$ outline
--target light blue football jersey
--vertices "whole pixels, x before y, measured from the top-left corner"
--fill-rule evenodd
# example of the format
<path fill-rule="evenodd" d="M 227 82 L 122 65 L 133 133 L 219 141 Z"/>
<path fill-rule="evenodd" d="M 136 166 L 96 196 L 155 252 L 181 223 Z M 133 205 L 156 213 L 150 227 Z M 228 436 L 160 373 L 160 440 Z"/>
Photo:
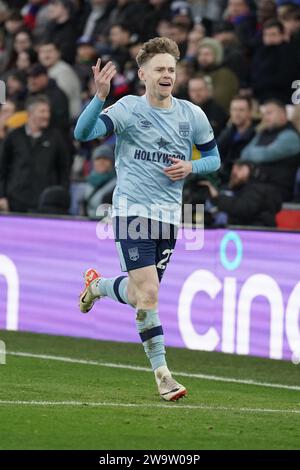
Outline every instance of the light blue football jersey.
<path fill-rule="evenodd" d="M 109 117 L 113 123 L 115 133 L 117 137 L 115 152 L 117 183 L 113 197 L 113 216 L 142 215 L 152 219 L 179 225 L 181 214 L 182 192 L 184 180 L 172 181 L 165 175 L 163 169 L 171 164 L 169 156 L 187 161 L 191 160 L 193 144 L 200 145 L 208 143 L 214 139 L 213 131 L 205 114 L 200 108 L 190 102 L 172 97 L 172 105 L 169 109 L 152 107 L 148 102 L 146 96 L 136 96 L 130 95 L 121 99 L 113 105 L 105 109 L 101 114 Z"/>

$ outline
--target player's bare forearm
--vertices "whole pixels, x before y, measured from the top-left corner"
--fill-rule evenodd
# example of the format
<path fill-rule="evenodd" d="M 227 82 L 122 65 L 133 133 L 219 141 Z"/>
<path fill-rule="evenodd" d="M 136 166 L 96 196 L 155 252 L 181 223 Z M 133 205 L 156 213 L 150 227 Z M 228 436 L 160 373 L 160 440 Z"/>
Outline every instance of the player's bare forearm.
<path fill-rule="evenodd" d="M 192 171 L 192 163 L 189 161 L 184 161 L 176 158 L 170 157 L 169 156 L 169 160 L 173 163 L 171 166 L 164 169 L 165 174 L 173 181 L 177 181 L 186 178 Z"/>

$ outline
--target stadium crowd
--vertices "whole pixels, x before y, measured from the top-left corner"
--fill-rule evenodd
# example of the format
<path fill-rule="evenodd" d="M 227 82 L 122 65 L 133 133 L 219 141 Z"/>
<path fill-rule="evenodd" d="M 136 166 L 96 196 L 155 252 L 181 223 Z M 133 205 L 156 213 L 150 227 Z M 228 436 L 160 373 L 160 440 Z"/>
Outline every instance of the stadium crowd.
<path fill-rule="evenodd" d="M 155 36 L 167 36 L 176 41 L 181 53 L 173 96 L 189 100 L 203 109 L 212 125 L 219 147 L 222 163 L 220 171 L 206 178 L 192 175 L 186 179 L 182 202 L 205 205 L 205 222 L 207 226 L 241 225 L 276 226 L 276 215 L 284 202 L 299 201 L 300 133 L 300 0 L 193 0 L 187 1 L 151 0 L 0 0 L 0 79 L 6 83 L 6 97 L 0 109 L 0 211 L 8 211 L 96 216 L 97 207 L 104 202 L 110 202 L 116 179 L 113 152 L 115 135 L 85 143 L 76 142 L 73 137 L 74 125 L 81 111 L 95 94 L 91 68 L 99 56 L 104 63 L 111 59 L 117 66 L 118 74 L 114 77 L 106 107 L 127 94 L 143 95 L 144 87 L 138 78 L 135 57 L 143 42 Z M 194 149 L 193 158 L 202 158 Z"/>

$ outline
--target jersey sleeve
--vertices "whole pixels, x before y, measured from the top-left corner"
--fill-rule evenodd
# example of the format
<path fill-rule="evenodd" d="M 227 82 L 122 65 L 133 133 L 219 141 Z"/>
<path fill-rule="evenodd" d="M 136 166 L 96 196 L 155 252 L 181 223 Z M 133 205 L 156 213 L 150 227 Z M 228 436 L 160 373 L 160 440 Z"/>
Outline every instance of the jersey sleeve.
<path fill-rule="evenodd" d="M 205 144 L 209 144 L 210 142 L 214 141 L 214 133 L 212 127 L 209 122 L 207 117 L 203 111 L 197 106 L 193 106 L 192 111 L 193 109 L 193 129 L 194 143 L 201 151 L 201 146 Z"/>
<path fill-rule="evenodd" d="M 122 98 L 112 105 L 104 109 L 100 115 L 100 118 L 106 119 L 109 118 L 113 125 L 113 129 L 116 134 L 120 134 L 125 131 L 129 124 L 132 111 L 133 104 L 130 99 L 127 95 L 126 97 Z"/>
<path fill-rule="evenodd" d="M 207 174 L 216 171 L 220 168 L 220 157 L 216 141 L 215 142 L 214 133 L 206 115 L 199 107 L 193 105 L 193 129 L 194 143 L 196 147 L 201 153 L 201 158 L 192 162 L 192 169 L 193 173 L 202 174 Z"/>

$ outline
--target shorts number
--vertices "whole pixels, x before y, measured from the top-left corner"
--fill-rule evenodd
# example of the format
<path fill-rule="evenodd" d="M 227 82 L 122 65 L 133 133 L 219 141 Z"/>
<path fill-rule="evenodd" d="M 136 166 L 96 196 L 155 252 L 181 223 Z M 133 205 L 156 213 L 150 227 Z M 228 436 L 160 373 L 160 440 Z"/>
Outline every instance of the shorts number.
<path fill-rule="evenodd" d="M 159 261 L 158 265 L 157 263 L 157 268 L 163 270 L 167 269 L 166 268 L 166 264 L 168 263 L 169 259 L 172 254 L 174 250 L 172 249 L 167 249 L 162 252 L 162 255 L 165 255 L 165 257 Z"/>

